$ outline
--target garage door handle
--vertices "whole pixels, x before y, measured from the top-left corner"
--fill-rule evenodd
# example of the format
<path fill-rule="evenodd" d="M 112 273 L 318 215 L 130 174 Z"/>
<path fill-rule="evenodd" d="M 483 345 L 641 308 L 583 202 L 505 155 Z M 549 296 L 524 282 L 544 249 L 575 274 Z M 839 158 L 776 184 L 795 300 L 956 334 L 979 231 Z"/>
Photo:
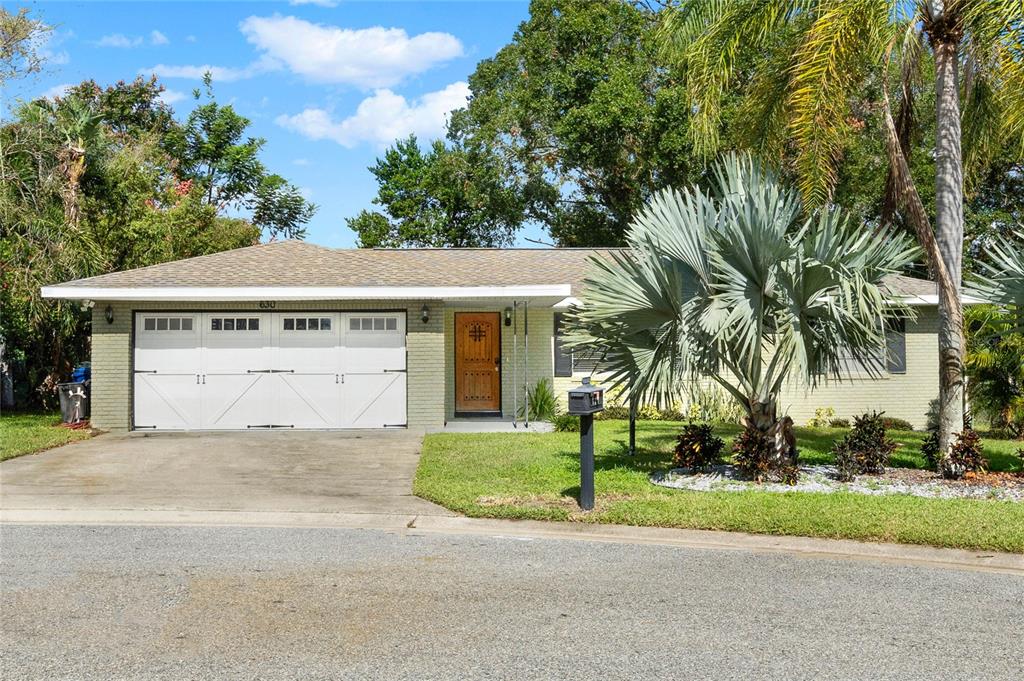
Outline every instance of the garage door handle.
<path fill-rule="evenodd" d="M 336 374 L 336 384 L 340 384 L 339 383 L 343 384 L 344 382 L 344 375 L 342 374 Z"/>
<path fill-rule="evenodd" d="M 273 370 L 269 369 L 265 369 L 267 370 L 247 370 L 246 374 L 268 373 L 273 373 Z"/>

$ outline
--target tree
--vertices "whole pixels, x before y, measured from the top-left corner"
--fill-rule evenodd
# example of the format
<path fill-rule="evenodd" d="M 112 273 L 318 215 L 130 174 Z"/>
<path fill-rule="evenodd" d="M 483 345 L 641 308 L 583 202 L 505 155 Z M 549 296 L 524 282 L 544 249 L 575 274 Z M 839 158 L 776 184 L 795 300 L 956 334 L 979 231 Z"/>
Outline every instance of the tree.
<path fill-rule="evenodd" d="M 947 451 L 954 433 L 963 429 L 963 312 L 960 294 L 963 247 L 963 140 L 970 144 L 967 159 L 978 166 L 1002 140 L 1020 154 L 1024 147 L 1024 61 L 1024 5 L 1018 0 L 919 0 L 910 4 L 893 0 L 783 0 L 767 4 L 753 0 L 724 3 L 691 0 L 668 14 L 663 33 L 667 49 L 686 69 L 694 142 L 704 153 L 713 153 L 719 141 L 723 99 L 748 54 L 766 55 L 748 75 L 744 108 L 763 139 L 789 138 L 802 192 L 811 206 L 827 202 L 836 181 L 841 152 L 855 122 L 850 109 L 851 95 L 870 78 L 882 83 L 883 133 L 890 164 L 890 193 L 914 229 L 940 290 L 940 450 Z M 913 128 L 914 94 L 928 48 L 935 68 L 935 230 L 922 202 L 907 159 L 907 132 Z M 900 111 L 894 118 L 887 86 L 891 70 L 900 74 Z"/>
<path fill-rule="evenodd" d="M 179 175 L 180 162 L 169 153 L 174 132 L 180 128 L 169 109 L 157 99 L 163 88 L 152 81 L 137 80 L 103 89 L 88 80 L 60 98 L 38 100 L 19 106 L 11 121 L 0 127 L 0 256 L 4 265 L 0 270 L 0 338 L 19 371 L 18 402 L 49 405 L 56 382 L 65 378 L 74 364 L 88 357 L 88 314 L 72 302 L 41 299 L 39 287 L 63 281 L 250 245 L 259 241 L 262 229 L 252 221 L 224 216 L 223 206 L 210 204 L 204 187 Z M 256 189 L 258 222 L 272 232 L 304 221 L 310 208 L 283 179 L 264 172 Z"/>
<path fill-rule="evenodd" d="M 1008 238 L 999 238 L 989 246 L 987 256 L 973 277 L 972 287 L 978 295 L 998 305 L 980 307 L 969 312 L 969 326 L 967 366 L 971 381 L 970 385 L 972 402 L 990 417 L 994 427 L 1003 427 L 1019 437 L 1024 437 L 1024 251 Z M 1024 234 L 1017 234 L 1017 244 L 1024 239 Z"/>
<path fill-rule="evenodd" d="M 177 173 L 182 180 L 191 181 L 204 198 L 206 204 L 214 207 L 219 214 L 230 208 L 252 211 L 253 223 L 271 237 L 302 238 L 306 232 L 304 226 L 316 212 L 316 207 L 305 200 L 298 189 L 276 175 L 270 175 L 258 157 L 265 142 L 263 138 L 244 137 L 250 121 L 235 112 L 231 105 L 220 105 L 214 100 L 211 75 L 204 75 L 206 102 L 196 106 L 184 123 L 169 130 L 163 140 L 166 150 L 178 162 Z M 197 88 L 192 95 L 199 102 L 203 93 Z"/>
<path fill-rule="evenodd" d="M 900 270 L 918 254 L 908 238 L 888 228 L 877 238 L 838 209 L 821 209 L 806 215 L 797 192 L 781 184 L 777 175 L 748 156 L 730 155 L 716 167 L 714 189 L 663 190 L 635 217 L 627 237 L 629 252 L 593 259 L 593 270 L 584 283 L 580 308 L 573 314 L 569 345 L 608 348 L 603 361 L 614 386 L 627 387 L 642 400 L 670 403 L 687 381 L 711 380 L 719 384 L 744 409 L 746 427 L 778 443 L 775 454 L 780 463 L 785 453 L 780 437 L 779 397 L 784 381 L 795 374 L 812 385 L 823 376 L 841 377 L 849 369 L 848 356 L 874 374 L 880 372 L 886 321 L 909 312 L 884 293 L 883 277 Z"/>
<path fill-rule="evenodd" d="M 987 417 L 993 429 L 1005 432 L 1015 437 L 1024 437 L 1024 334 L 1013 331 L 1012 319 L 992 306 L 974 306 L 967 309 L 967 350 L 965 364 L 967 373 L 970 402 L 975 412 Z"/>
<path fill-rule="evenodd" d="M 163 139 L 177 127 L 172 108 L 160 98 L 166 88 L 153 76 L 147 79 L 139 76 L 130 82 L 120 81 L 104 89 L 93 80 L 86 80 L 68 89 L 62 99 L 79 100 L 97 113 L 109 132 L 117 139 L 133 139 L 148 135 Z"/>
<path fill-rule="evenodd" d="M 654 192 L 663 187 L 697 180 L 703 164 L 694 165 L 687 133 L 688 116 L 678 72 L 659 54 L 654 36 L 658 15 L 647 7 L 623 2 L 591 2 L 587 0 L 532 0 L 529 19 L 520 25 L 511 42 L 492 58 L 481 61 L 468 81 L 473 94 L 467 108 L 452 113 L 448 137 L 473 152 L 493 154 L 500 160 L 504 178 L 525 200 L 524 218 L 545 224 L 556 244 L 567 246 L 604 246 L 621 244 L 630 218 Z"/>
<path fill-rule="evenodd" d="M 513 188 L 503 183 L 497 159 L 491 154 L 467 150 L 455 145 L 448 147 L 441 141 L 434 141 L 426 153 L 421 149 L 414 135 L 396 142 L 370 170 L 379 182 L 378 194 L 373 202 L 382 207 L 384 212 L 364 211 L 347 221 L 350 228 L 358 234 L 360 247 L 395 247 L 412 246 L 453 247 L 488 247 L 510 245 L 522 218 L 524 207 L 521 195 Z"/>
<path fill-rule="evenodd" d="M 10 80 L 40 72 L 44 63 L 44 58 L 40 49 L 53 29 L 41 21 L 30 17 L 28 8 L 22 8 L 15 14 L 0 6 L 0 88 Z"/>

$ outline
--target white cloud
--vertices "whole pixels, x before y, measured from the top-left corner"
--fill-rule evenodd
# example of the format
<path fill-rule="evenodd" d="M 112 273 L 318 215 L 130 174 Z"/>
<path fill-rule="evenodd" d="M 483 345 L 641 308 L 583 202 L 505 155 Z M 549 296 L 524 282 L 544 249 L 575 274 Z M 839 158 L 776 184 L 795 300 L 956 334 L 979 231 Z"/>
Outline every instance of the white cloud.
<path fill-rule="evenodd" d="M 184 100 L 189 96 L 184 93 L 176 90 L 166 89 L 159 96 L 159 98 L 164 104 L 171 105 L 177 102 Z"/>
<path fill-rule="evenodd" d="M 454 35 L 440 32 L 428 32 L 410 37 L 404 29 L 376 27 L 361 29 L 349 29 L 312 23 L 292 16 L 275 15 L 268 17 L 248 17 L 239 26 L 249 42 L 264 51 L 265 55 L 284 63 L 290 70 L 315 82 L 348 84 L 367 89 L 388 87 L 398 84 L 408 76 L 420 73 L 463 54 L 463 45 Z"/>
<path fill-rule="evenodd" d="M 143 39 L 137 36 L 133 37 L 129 37 L 119 33 L 102 36 L 97 42 L 96 40 L 94 44 L 99 47 L 124 48 L 130 48 L 139 46 L 143 43 Z"/>
<path fill-rule="evenodd" d="M 190 35 L 185 36 L 185 41 L 189 43 L 196 43 L 198 38 L 194 35 Z"/>
<path fill-rule="evenodd" d="M 336 7 L 338 4 L 338 0 L 289 0 L 289 4 L 294 6 L 307 5 L 313 5 L 330 8 Z"/>
<path fill-rule="evenodd" d="M 63 84 L 55 85 L 48 89 L 39 96 L 43 98 L 52 99 L 64 96 L 70 88 L 74 87 L 74 84 L 65 83 Z"/>
<path fill-rule="evenodd" d="M 354 114 L 339 122 L 332 120 L 330 113 L 324 109 L 310 108 L 292 116 L 281 115 L 276 120 L 277 124 L 314 140 L 330 139 L 349 149 L 365 142 L 382 147 L 414 132 L 422 141 L 443 136 L 446 119 L 452 110 L 465 106 L 470 93 L 468 84 L 460 81 L 452 84 L 441 90 L 428 93 L 410 102 L 404 97 L 386 89 L 378 90 L 361 102 Z"/>
<path fill-rule="evenodd" d="M 302 158 L 297 158 L 292 161 L 293 164 L 299 166 L 306 166 L 310 163 L 308 159 Z"/>
<path fill-rule="evenodd" d="M 152 45 L 157 46 L 162 45 L 166 45 L 170 42 L 166 35 L 159 31 L 154 29 L 150 35 L 150 41 Z"/>
<path fill-rule="evenodd" d="M 271 59 L 264 57 L 242 68 L 218 66 L 214 65 L 175 65 L 157 64 L 152 67 L 140 69 L 139 73 L 144 75 L 153 74 L 163 78 L 177 78 L 197 80 L 201 80 L 206 72 L 210 72 L 214 82 L 232 82 L 247 79 L 266 72 L 279 69 L 280 65 Z"/>

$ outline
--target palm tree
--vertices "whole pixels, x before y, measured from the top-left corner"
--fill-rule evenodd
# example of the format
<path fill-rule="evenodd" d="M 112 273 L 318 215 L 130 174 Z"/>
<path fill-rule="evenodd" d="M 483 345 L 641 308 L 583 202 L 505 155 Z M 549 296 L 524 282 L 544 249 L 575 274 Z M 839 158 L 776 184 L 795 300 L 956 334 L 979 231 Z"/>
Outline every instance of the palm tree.
<path fill-rule="evenodd" d="M 668 14 L 662 33 L 667 50 L 685 64 L 694 118 L 692 130 L 698 148 L 709 154 L 717 148 L 725 92 L 744 74 L 744 96 L 734 120 L 749 133 L 750 143 L 767 152 L 791 148 L 801 191 L 810 206 L 825 204 L 835 183 L 843 147 L 855 123 L 850 104 L 856 93 L 871 80 L 882 83 L 881 114 L 890 167 L 888 195 L 902 207 L 922 247 L 939 290 L 940 330 L 940 449 L 946 452 L 954 434 L 963 429 L 963 313 L 960 295 L 963 241 L 963 141 L 968 142 L 967 159 L 973 165 L 1006 143 L 1024 153 L 1024 24 L 1024 1 L 1015 0 L 736 0 L 684 0 Z M 907 148 L 913 120 L 915 83 L 922 78 L 924 55 L 935 61 L 936 178 L 935 225 L 934 231 L 909 171 Z M 888 87 L 889 72 L 900 73 L 900 109 L 894 121 Z"/>
<path fill-rule="evenodd" d="M 628 252 L 594 260 L 591 274 L 584 281 L 580 307 L 572 314 L 573 330 L 566 339 L 572 347 L 605 347 L 604 364 L 614 387 L 627 386 L 633 395 L 662 404 L 679 395 L 686 381 L 712 380 L 722 386 L 744 409 L 747 426 L 780 443 L 779 395 L 786 378 L 796 374 L 812 385 L 825 376 L 842 377 L 851 357 L 872 372 L 880 372 L 886 319 L 909 311 L 886 297 L 882 278 L 901 269 L 919 253 L 908 238 L 886 228 L 879 239 L 835 209 L 823 209 L 806 215 L 796 190 L 783 186 L 777 176 L 749 156 L 730 155 L 715 168 L 715 191 L 664 189 L 635 217 L 627 236 Z"/>

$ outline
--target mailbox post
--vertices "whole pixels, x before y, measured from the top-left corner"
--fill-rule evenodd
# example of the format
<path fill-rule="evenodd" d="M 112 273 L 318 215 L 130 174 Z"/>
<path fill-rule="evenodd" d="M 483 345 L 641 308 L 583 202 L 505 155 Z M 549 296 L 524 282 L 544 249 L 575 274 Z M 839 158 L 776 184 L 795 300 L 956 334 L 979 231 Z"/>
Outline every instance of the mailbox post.
<path fill-rule="evenodd" d="M 584 510 L 592 510 L 594 506 L 594 465 L 593 426 L 594 414 L 603 411 L 603 389 L 590 385 L 589 378 L 584 377 L 582 385 L 569 391 L 568 396 L 568 413 L 580 416 L 580 456 L 581 478 L 579 505 Z"/>

